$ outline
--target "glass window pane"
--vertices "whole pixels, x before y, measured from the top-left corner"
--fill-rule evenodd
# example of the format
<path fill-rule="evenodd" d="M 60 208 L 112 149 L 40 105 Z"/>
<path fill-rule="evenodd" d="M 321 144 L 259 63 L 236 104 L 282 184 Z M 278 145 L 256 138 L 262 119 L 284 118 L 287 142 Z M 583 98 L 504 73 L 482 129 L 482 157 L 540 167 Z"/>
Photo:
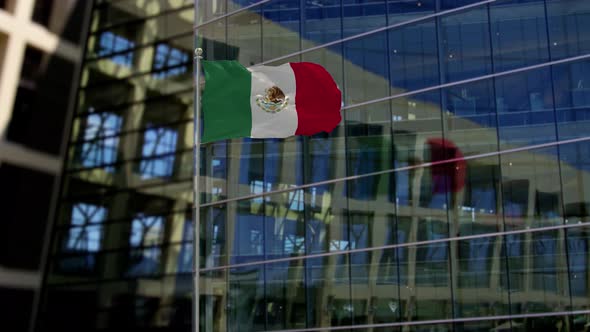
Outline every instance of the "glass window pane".
<path fill-rule="evenodd" d="M 343 27 L 344 37 L 346 37 L 358 34 L 385 26 L 386 22 L 386 0 L 363 0 L 359 1 L 355 0 L 342 0 L 342 7 Z"/>
<path fill-rule="evenodd" d="M 559 139 L 569 139 L 579 137 L 585 137 L 589 131 L 590 115 L 590 62 L 586 60 L 552 66 L 554 93 Z"/>
<path fill-rule="evenodd" d="M 447 111 L 444 112 L 445 138 L 460 150 L 461 155 L 466 156 L 481 154 L 497 151 L 498 147 L 496 109 L 494 102 L 494 88 L 492 80 L 485 80 L 467 84 L 452 86 L 443 90 L 443 108 Z M 446 156 L 449 158 L 454 156 Z"/>
<path fill-rule="evenodd" d="M 590 143 L 587 142 L 571 143 L 559 146 L 561 176 L 563 184 L 563 189 L 562 193 L 563 199 L 565 223 L 572 223 L 587 222 L 590 215 L 590 198 L 587 191 L 590 190 L 590 180 L 588 171 L 590 170 Z"/>
<path fill-rule="evenodd" d="M 549 31 L 549 40 L 551 56 L 554 60 L 590 53 L 590 40 L 587 34 L 582 32 L 590 30 L 590 3 L 583 1 L 567 0 L 563 1 L 547 0 L 547 16 Z"/>
<path fill-rule="evenodd" d="M 518 314 L 540 312 L 563 311 L 569 304 L 569 285 L 567 271 L 567 257 L 565 252 L 563 231 L 545 231 L 543 232 L 528 233 L 521 235 L 515 235 L 507 236 L 505 250 L 508 260 L 508 270 L 510 293 L 511 313 Z M 549 317 L 549 321 L 556 320 Z M 529 322 L 536 325 L 540 323 Z M 539 322 L 544 321 L 540 318 Z"/>
<path fill-rule="evenodd" d="M 296 52 L 300 50 L 300 5 L 299 1 L 289 0 L 278 0 L 263 5 L 262 8 L 263 17 L 262 22 L 262 34 L 263 38 L 262 45 L 263 60 L 265 61 Z"/>
<path fill-rule="evenodd" d="M 443 75 L 444 82 L 450 82 L 485 75 L 491 73 L 491 57 L 488 12 L 486 5 L 469 11 L 441 17 L 439 22 L 440 26 L 441 36 L 439 42 L 442 43 L 441 47 L 440 56 L 442 61 Z"/>
<path fill-rule="evenodd" d="M 496 78 L 496 105 L 498 116 L 500 143 L 500 149 L 506 149 L 526 145 L 539 144 L 554 141 L 556 137 L 555 116 L 552 90 L 550 85 L 546 84 L 550 79 L 550 73 L 548 69 L 540 69 L 502 77 Z"/>
<path fill-rule="evenodd" d="M 240 330 L 255 331 L 264 331 L 267 308 L 265 302 L 264 264 L 239 268 L 234 268 L 228 271 L 228 276 L 227 321 L 227 330 L 242 331 Z"/>
<path fill-rule="evenodd" d="M 499 72 L 532 65 L 543 62 L 548 61 L 549 57 L 548 53 L 547 28 L 544 1 L 536 0 L 523 2 L 518 0 L 505 0 L 496 2 L 490 5 L 490 13 L 494 71 Z"/>
<path fill-rule="evenodd" d="M 200 305 L 200 318 L 201 330 L 217 332 L 223 332 L 228 330 L 227 322 L 229 321 L 228 316 L 232 311 L 228 301 L 228 284 L 227 280 L 228 270 L 221 270 L 210 272 L 201 272 L 200 278 L 202 286 L 200 296 L 201 300 Z M 187 278 L 187 289 L 185 294 L 191 293 L 192 287 L 192 275 Z M 191 307 L 192 301 L 187 301 L 189 306 L 187 312 L 192 313 Z M 191 323 L 192 319 L 188 318 L 186 323 Z"/>
<path fill-rule="evenodd" d="M 589 289 L 588 285 L 589 269 L 587 264 L 589 257 L 589 235 L 587 227 L 574 228 L 566 231 L 569 275 L 569 281 L 571 289 L 572 302 L 573 310 L 585 310 L 589 303 Z"/>
<path fill-rule="evenodd" d="M 344 90 L 345 104 L 352 105 L 374 99 L 381 98 L 389 95 L 387 47 L 387 39 L 385 31 L 366 37 L 349 41 L 343 44 L 345 60 L 344 75 L 345 83 Z"/>
<path fill-rule="evenodd" d="M 436 0 L 387 0 L 388 20 L 388 25 L 395 24 L 427 15 L 433 14 L 436 8 Z"/>
<path fill-rule="evenodd" d="M 346 109 L 347 146 L 348 176 L 370 173 L 390 169 L 393 156 L 390 138 L 391 128 L 391 112 L 389 108 L 390 102 L 385 102 L 359 108 Z M 353 180 L 347 182 L 348 196 L 354 200 L 363 201 L 375 201 L 388 196 L 379 189 L 387 185 L 388 175 L 379 175 Z"/>
<path fill-rule="evenodd" d="M 340 39 L 342 38 L 342 27 L 341 0 L 325 0 L 320 2 L 316 1 L 307 1 L 303 2 L 304 14 L 305 19 L 302 22 L 302 37 L 303 49 Z"/>
<path fill-rule="evenodd" d="M 503 205 L 505 224 L 508 229 L 520 229 L 563 224 L 560 189 L 559 168 L 557 159 L 557 148 L 547 148 L 537 150 L 508 154 L 501 156 L 503 181 L 502 188 Z"/>
<path fill-rule="evenodd" d="M 434 243 L 425 245 L 415 246 L 408 247 L 408 252 L 407 259 L 400 261 L 400 267 L 407 271 L 408 282 L 406 286 L 402 286 L 400 290 L 401 299 L 402 321 L 410 321 L 444 319 L 448 319 L 452 318 L 452 302 L 449 270 L 448 243 Z M 423 237 L 419 240 L 435 239 L 438 233 L 434 232 L 429 232 L 429 237 L 425 238 Z M 426 230 L 419 229 L 418 234 L 422 233 Z"/>
<path fill-rule="evenodd" d="M 304 260 L 290 262 L 269 264 L 265 264 L 265 296 L 266 330 L 294 329 L 306 327 L 307 308 L 309 307 L 306 296 Z"/>
<path fill-rule="evenodd" d="M 144 140 L 142 148 L 142 156 L 144 159 L 140 162 L 139 171 L 143 179 L 148 179 L 156 177 L 170 177 L 174 171 L 174 165 L 175 157 L 173 154 L 176 150 L 177 138 L 178 136 L 176 131 L 166 128 L 150 128 L 143 133 Z"/>
<path fill-rule="evenodd" d="M 262 62 L 262 52 L 261 17 L 260 13 L 261 7 L 255 7 L 246 11 L 242 11 L 227 18 L 227 32 L 228 44 L 234 46 L 228 50 L 236 53 L 234 54 L 228 54 L 228 58 L 232 59 L 236 59 L 245 66 L 250 66 Z"/>
<path fill-rule="evenodd" d="M 439 67 L 435 20 L 413 25 L 404 26 L 397 29 L 389 30 L 389 61 L 391 68 L 390 78 L 392 90 L 392 94 L 396 94 L 427 87 L 439 84 Z"/>
<path fill-rule="evenodd" d="M 501 279 L 505 278 L 506 273 L 505 256 L 500 255 L 503 245 L 503 237 L 484 237 L 451 242 L 451 249 L 457 253 L 452 277 L 456 282 L 456 288 L 454 294 L 456 305 L 455 317 L 461 318 L 468 317 L 479 317 L 500 316 L 510 314 L 509 307 L 509 290 L 498 286 Z M 481 326 L 491 325 L 489 321 L 472 325 Z M 488 328 L 494 328 L 494 324 Z"/>

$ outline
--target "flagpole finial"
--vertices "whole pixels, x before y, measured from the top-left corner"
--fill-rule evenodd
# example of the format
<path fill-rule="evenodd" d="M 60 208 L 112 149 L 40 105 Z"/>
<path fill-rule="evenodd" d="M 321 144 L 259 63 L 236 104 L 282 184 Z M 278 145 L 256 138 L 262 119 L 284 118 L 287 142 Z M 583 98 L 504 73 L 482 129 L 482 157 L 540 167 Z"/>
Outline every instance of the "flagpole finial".
<path fill-rule="evenodd" d="M 194 52 L 195 54 L 195 58 L 202 59 L 203 49 L 201 48 L 196 48 Z"/>

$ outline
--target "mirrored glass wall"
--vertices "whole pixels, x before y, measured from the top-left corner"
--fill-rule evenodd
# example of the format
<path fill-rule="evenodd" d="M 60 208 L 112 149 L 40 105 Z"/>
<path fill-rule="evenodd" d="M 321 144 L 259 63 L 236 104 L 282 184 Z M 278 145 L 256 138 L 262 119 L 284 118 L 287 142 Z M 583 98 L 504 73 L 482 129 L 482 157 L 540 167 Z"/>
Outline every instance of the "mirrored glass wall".
<path fill-rule="evenodd" d="M 201 146 L 200 185 L 200 331 L 586 331 L 590 323 L 590 252 L 590 33 L 590 2 L 579 0 L 265 0 L 198 0 L 195 14 L 192 1 L 96 1 L 66 169 L 41 306 L 41 330 L 84 331 L 125 329 L 129 331 L 189 331 L 191 322 L 192 234 L 192 51 L 195 43 L 204 49 L 205 60 L 237 60 L 245 66 L 305 61 L 323 64 L 343 91 L 343 122 L 331 133 L 284 139 L 242 139 L 216 142 Z"/>

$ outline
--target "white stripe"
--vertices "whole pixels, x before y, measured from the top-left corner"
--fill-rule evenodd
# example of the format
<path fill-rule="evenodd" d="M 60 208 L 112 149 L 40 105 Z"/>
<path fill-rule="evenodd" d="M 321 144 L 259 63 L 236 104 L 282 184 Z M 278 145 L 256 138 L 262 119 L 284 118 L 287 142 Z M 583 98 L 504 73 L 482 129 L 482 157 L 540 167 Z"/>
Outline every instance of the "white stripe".
<path fill-rule="evenodd" d="M 256 66 L 248 69 L 252 72 L 251 95 L 252 127 L 251 132 L 251 137 L 258 138 L 282 138 L 294 135 L 298 125 L 298 119 L 295 104 L 295 97 L 296 87 L 295 76 L 291 67 L 288 63 L 280 66 Z M 257 103 L 257 99 L 260 99 L 266 96 L 266 90 L 274 86 L 279 87 L 288 99 L 285 107 L 277 113 L 270 113 L 266 111 Z"/>

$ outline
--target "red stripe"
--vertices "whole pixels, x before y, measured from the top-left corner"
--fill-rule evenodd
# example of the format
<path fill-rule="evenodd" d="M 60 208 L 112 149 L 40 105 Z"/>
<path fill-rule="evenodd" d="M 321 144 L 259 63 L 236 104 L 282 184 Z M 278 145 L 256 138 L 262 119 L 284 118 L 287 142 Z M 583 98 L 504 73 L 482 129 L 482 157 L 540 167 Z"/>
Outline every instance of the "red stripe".
<path fill-rule="evenodd" d="M 298 125 L 295 135 L 312 135 L 323 131 L 330 132 L 341 122 L 341 93 L 330 74 L 321 66 L 317 64 L 305 62 L 299 63 L 290 63 L 295 76 L 296 86 L 296 94 L 295 99 L 296 109 L 298 116 Z"/>

